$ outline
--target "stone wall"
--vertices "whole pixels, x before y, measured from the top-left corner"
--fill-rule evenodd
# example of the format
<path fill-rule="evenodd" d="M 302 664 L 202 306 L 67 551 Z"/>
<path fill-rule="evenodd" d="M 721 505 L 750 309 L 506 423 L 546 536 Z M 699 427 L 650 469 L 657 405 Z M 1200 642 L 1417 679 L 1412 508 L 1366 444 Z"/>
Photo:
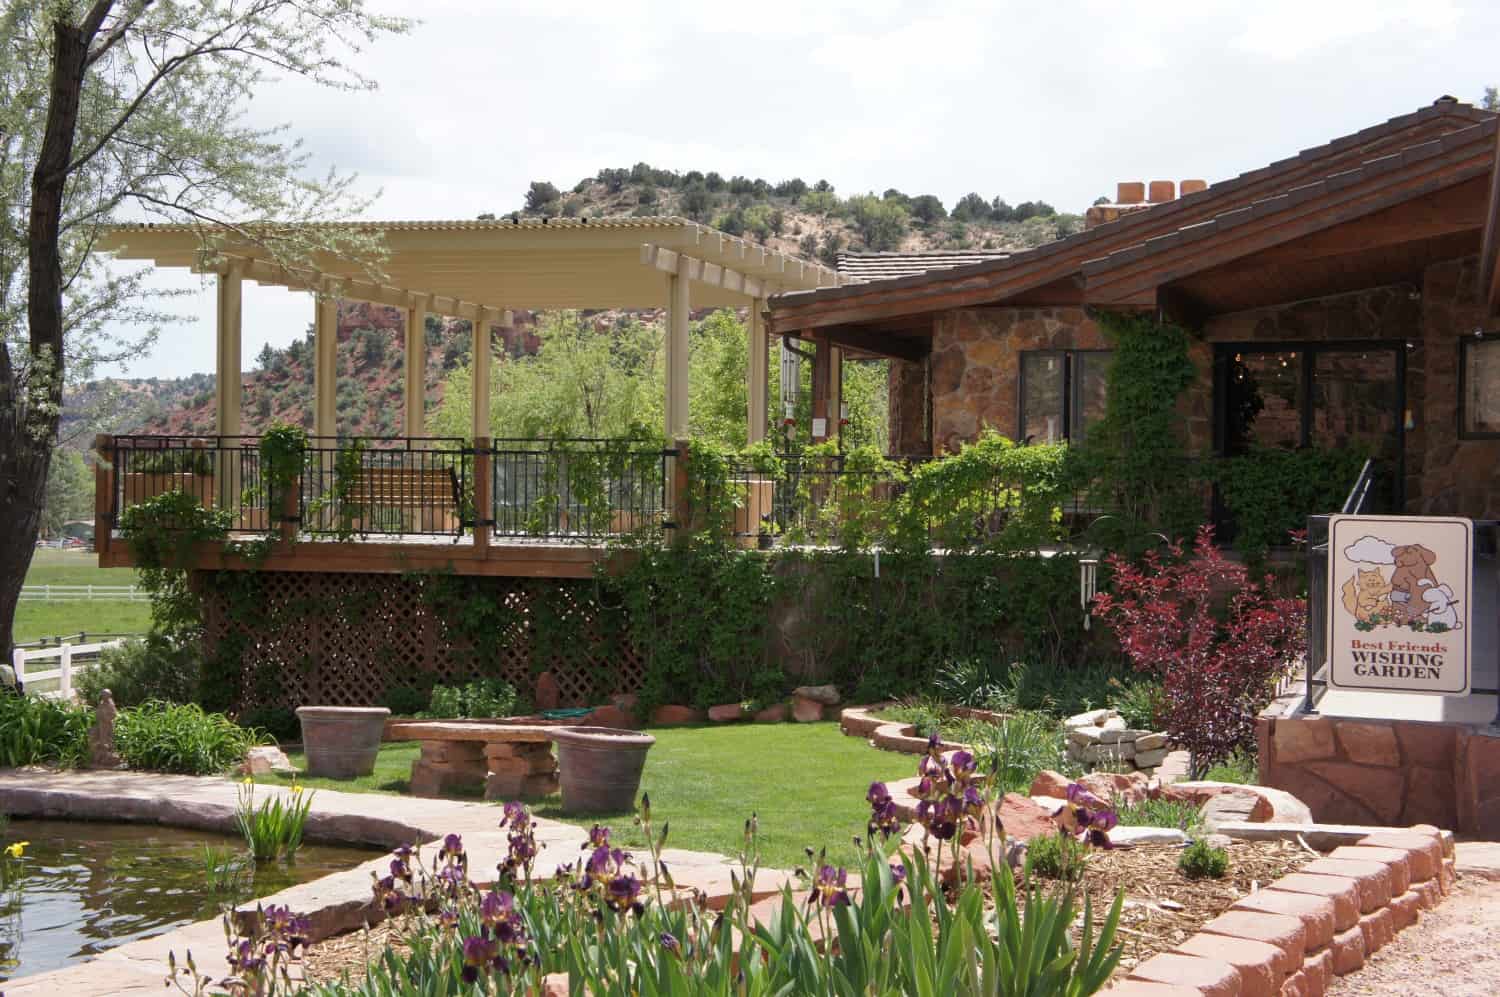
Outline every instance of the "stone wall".
<path fill-rule="evenodd" d="M 1488 837 L 1500 836 L 1500 738 L 1492 729 L 1462 724 L 1284 715 L 1275 707 L 1257 721 L 1260 783 L 1291 792 L 1307 804 L 1317 822 L 1370 825 L 1425 824 Z"/>
<path fill-rule="evenodd" d="M 1019 353 L 1027 350 L 1106 349 L 1109 345 L 1100 327 L 1079 307 L 1050 308 L 991 308 L 954 310 L 941 315 L 936 324 L 931 359 L 932 439 L 934 446 L 951 451 L 960 443 L 975 440 L 986 427 L 1014 439 L 1019 429 Z"/>
<path fill-rule="evenodd" d="M 930 423 L 929 366 L 927 362 L 916 363 L 892 358 L 888 365 L 888 417 L 889 439 L 887 452 L 894 455 L 911 456 L 932 454 L 932 428 Z"/>
<path fill-rule="evenodd" d="M 1500 440 L 1460 440 L 1458 402 L 1459 341 L 1483 323 L 1483 313 L 1478 303 L 1478 265 L 1475 257 L 1429 266 L 1424 278 L 1421 341 L 1424 345 L 1426 392 L 1419 410 L 1425 414 L 1425 458 L 1416 470 L 1422 484 L 1419 490 L 1408 489 L 1408 511 L 1428 515 L 1457 515 L 1489 519 L 1500 518 Z M 1414 474 L 1408 457 L 1408 476 Z"/>

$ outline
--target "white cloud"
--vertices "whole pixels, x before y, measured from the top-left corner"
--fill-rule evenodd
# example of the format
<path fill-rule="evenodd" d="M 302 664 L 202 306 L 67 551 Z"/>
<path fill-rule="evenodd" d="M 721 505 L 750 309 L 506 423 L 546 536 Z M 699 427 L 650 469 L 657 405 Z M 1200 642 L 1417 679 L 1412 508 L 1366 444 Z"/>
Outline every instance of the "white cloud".
<path fill-rule="evenodd" d="M 1344 557 L 1351 562 L 1382 565 L 1394 563 L 1393 554 L 1393 545 L 1374 536 L 1366 535 L 1343 549 Z"/>

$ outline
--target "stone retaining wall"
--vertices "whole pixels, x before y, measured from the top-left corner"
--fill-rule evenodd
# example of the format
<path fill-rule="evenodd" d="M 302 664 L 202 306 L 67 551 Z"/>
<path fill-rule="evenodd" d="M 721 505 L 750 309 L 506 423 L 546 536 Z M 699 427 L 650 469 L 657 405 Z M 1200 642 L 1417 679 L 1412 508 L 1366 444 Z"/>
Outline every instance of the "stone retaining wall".
<path fill-rule="evenodd" d="M 1451 890 L 1455 877 L 1452 838 L 1429 826 L 1371 834 L 1353 846 L 1344 846 L 1240 900 L 1171 952 L 1156 955 L 1130 970 L 1128 978 L 1103 992 L 1116 997 L 1185 997 L 1191 993 L 1221 997 L 1322 997 L 1333 979 L 1361 969 L 1367 957 L 1392 940 L 1395 933 L 1416 922 L 1421 911 L 1434 908 Z"/>
<path fill-rule="evenodd" d="M 1259 781 L 1289 791 L 1305 802 L 1318 822 L 1384 825 L 1422 823 L 1487 837 L 1500 837 L 1500 732 L 1466 724 L 1341 718 L 1283 714 L 1285 707 L 1277 703 L 1257 720 Z"/>

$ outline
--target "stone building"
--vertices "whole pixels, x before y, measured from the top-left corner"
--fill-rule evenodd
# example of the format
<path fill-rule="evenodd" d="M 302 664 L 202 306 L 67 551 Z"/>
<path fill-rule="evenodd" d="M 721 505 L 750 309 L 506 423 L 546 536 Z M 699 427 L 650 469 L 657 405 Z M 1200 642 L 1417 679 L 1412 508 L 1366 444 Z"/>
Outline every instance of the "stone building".
<path fill-rule="evenodd" d="M 1100 310 L 1146 313 L 1191 329 L 1198 377 L 1181 402 L 1185 443 L 1198 455 L 1233 454 L 1254 445 L 1285 447 L 1363 445 L 1383 460 L 1387 505 L 1415 513 L 1500 517 L 1500 283 L 1496 280 L 1497 116 L 1445 96 L 1431 105 L 1221 182 L 1121 183 L 1116 203 L 1090 208 L 1085 231 L 1037 248 L 1012 253 L 845 259 L 845 284 L 772 297 L 768 331 L 815 344 L 814 418 L 837 412 L 837 366 L 843 357 L 889 357 L 891 453 L 921 454 L 953 449 L 989 427 L 1019 441 L 1079 440 L 1104 407 L 1110 343 L 1093 316 Z"/>

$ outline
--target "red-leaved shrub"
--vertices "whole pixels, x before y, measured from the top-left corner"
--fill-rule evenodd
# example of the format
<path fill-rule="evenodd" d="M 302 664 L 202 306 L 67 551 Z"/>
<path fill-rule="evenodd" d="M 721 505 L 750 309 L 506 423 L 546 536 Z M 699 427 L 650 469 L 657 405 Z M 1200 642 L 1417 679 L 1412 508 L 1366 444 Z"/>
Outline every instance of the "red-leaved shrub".
<path fill-rule="evenodd" d="M 1189 554 L 1179 541 L 1170 545 L 1167 555 L 1151 551 L 1137 564 L 1114 555 L 1107 559 L 1114 572 L 1112 591 L 1096 595 L 1094 611 L 1112 626 L 1123 651 L 1137 669 L 1158 676 L 1164 685 L 1163 713 L 1172 741 L 1191 752 L 1195 776 L 1239 747 L 1254 744 L 1254 718 L 1273 698 L 1276 684 L 1306 650 L 1306 608 L 1302 600 L 1269 595 L 1270 579 L 1253 579 L 1241 564 L 1227 560 L 1214 543 L 1212 527 L 1202 526 Z"/>

